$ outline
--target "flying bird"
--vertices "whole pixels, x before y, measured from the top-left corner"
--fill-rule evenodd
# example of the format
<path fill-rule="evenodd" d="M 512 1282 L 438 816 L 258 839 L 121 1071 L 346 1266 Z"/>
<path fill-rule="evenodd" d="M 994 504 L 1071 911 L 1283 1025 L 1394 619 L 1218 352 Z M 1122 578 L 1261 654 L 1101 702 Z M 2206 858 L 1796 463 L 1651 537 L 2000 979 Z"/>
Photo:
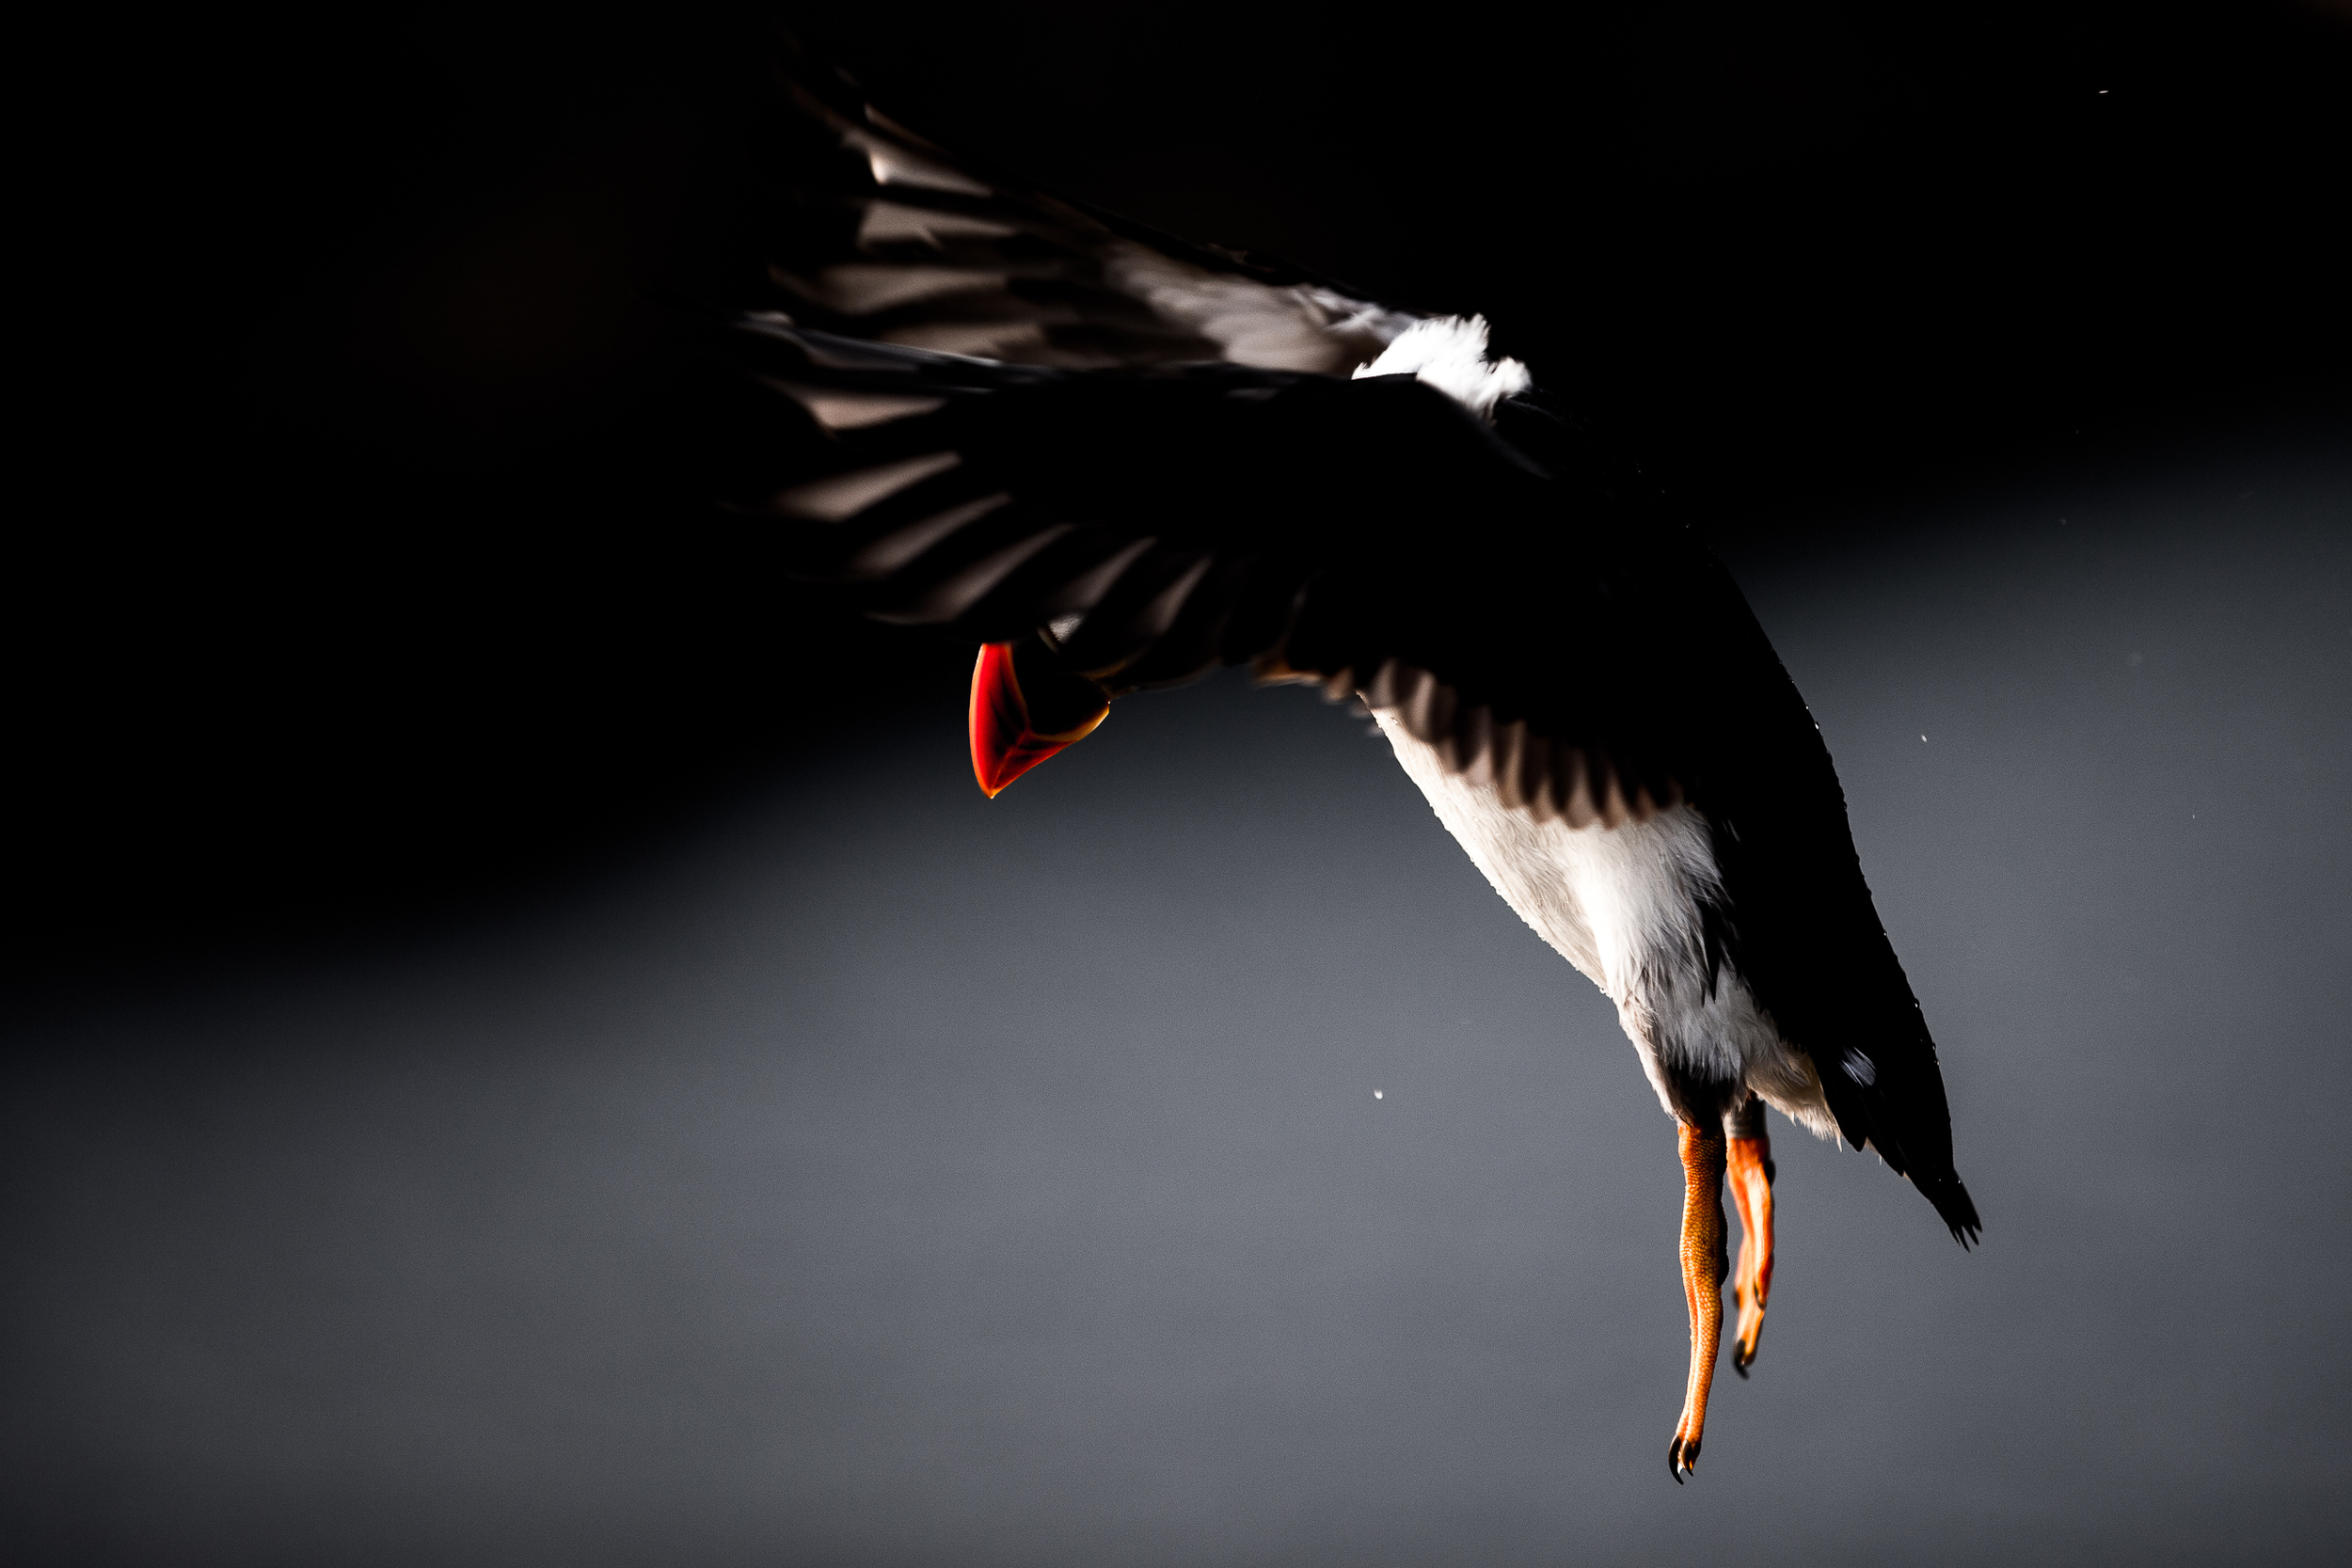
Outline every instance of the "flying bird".
<path fill-rule="evenodd" d="M 979 644 L 968 707 L 972 767 L 989 796 L 1099 727 L 1115 701 L 1233 665 L 1362 702 L 1446 829 L 1526 924 L 1607 994 L 1676 1132 L 1685 1180 L 1679 1250 L 1690 1330 L 1689 1377 L 1668 1459 L 1678 1482 L 1697 1462 L 1731 1279 L 1738 1372 L 1756 1358 L 1773 1274 L 1773 1166 L 1763 1108 L 1878 1156 L 1915 1186 L 1964 1246 L 1979 1218 L 1954 1168 L 1947 1099 L 1930 1030 L 1871 902 L 1820 732 L 1730 576 L 1631 468 L 1489 343 L 1484 319 L 1414 314 L 1276 260 L 1176 239 L 946 150 L 872 108 L 851 82 L 785 47 L 765 145 L 776 196 L 768 260 L 776 295 L 729 320 L 730 362 L 750 373 L 786 467 L 741 505 L 783 533 L 791 570 L 881 621 L 950 627 Z M 1720 1194 L 1727 1182 L 1745 1234 L 1734 1272 Z"/>

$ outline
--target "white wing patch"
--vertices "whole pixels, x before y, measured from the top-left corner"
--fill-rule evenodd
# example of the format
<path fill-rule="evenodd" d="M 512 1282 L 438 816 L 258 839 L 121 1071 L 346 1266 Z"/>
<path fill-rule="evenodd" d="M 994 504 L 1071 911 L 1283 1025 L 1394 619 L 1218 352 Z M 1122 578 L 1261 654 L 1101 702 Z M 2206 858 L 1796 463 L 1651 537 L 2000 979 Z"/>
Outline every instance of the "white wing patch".
<path fill-rule="evenodd" d="M 1376 359 L 1355 370 L 1355 378 L 1407 372 L 1451 397 L 1482 417 L 1491 420 L 1495 405 L 1503 398 L 1530 389 L 1534 381 L 1525 364 L 1512 357 L 1494 362 L 1488 359 L 1488 325 L 1483 316 L 1431 318 L 1416 322 L 1392 339 Z"/>

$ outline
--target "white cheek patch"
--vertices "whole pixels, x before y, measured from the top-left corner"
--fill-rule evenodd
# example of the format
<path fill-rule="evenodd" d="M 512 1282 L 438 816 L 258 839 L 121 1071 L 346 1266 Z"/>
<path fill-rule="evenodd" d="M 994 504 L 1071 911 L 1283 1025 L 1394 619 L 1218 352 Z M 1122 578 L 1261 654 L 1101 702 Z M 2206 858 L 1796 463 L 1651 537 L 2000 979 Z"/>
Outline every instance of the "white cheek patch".
<path fill-rule="evenodd" d="M 1484 316 L 1435 318 L 1418 322 L 1397 336 L 1375 360 L 1355 370 L 1354 378 L 1408 373 L 1450 396 L 1483 418 L 1491 419 L 1493 408 L 1502 399 L 1530 389 L 1534 379 L 1524 364 L 1510 357 L 1492 363 L 1487 357 L 1488 325 Z"/>

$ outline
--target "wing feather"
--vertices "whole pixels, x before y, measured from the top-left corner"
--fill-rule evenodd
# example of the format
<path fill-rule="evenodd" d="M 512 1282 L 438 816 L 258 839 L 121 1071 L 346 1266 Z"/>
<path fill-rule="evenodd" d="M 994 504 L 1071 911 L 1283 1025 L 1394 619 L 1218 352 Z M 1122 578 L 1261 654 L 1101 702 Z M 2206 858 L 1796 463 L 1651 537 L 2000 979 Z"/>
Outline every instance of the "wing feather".
<path fill-rule="evenodd" d="M 793 300 L 792 314 L 847 336 L 1022 363 L 1078 369 L 1208 361 L 1341 376 L 1370 361 L 1422 317 L 1359 297 L 1357 292 L 1297 268 L 1238 252 L 1191 245 L 1007 177 L 931 143 L 874 109 L 847 80 L 786 45 L 778 59 L 787 113 L 771 138 L 787 221 L 770 277 Z"/>

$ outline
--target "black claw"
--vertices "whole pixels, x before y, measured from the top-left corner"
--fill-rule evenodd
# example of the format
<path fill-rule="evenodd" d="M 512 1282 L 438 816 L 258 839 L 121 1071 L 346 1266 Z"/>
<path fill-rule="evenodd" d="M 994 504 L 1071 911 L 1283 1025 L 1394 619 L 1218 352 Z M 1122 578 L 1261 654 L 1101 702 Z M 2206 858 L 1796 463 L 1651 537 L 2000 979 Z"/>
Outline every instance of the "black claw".
<path fill-rule="evenodd" d="M 1683 1484 L 1680 1460 L 1682 1441 L 1678 1434 L 1670 1444 L 1669 1454 L 1669 1474 L 1677 1485 Z"/>
<path fill-rule="evenodd" d="M 1733 1369 L 1736 1374 L 1743 1381 L 1748 1380 L 1749 1374 L 1747 1370 L 1749 1363 L 1746 1357 L 1742 1354 L 1735 1353 L 1733 1363 Z"/>

